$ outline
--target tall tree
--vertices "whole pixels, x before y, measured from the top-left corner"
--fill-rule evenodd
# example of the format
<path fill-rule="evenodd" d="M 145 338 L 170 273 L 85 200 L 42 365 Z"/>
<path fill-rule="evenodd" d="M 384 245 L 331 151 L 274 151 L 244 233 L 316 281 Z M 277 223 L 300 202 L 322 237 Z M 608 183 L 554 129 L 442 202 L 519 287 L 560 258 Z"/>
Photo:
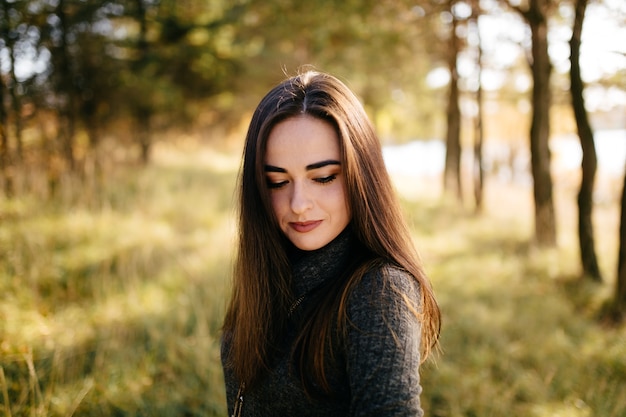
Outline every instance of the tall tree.
<path fill-rule="evenodd" d="M 197 0 L 178 2 L 171 0 L 154 1 L 148 0 L 120 0 L 124 5 L 124 14 L 119 20 L 119 24 L 127 27 L 132 35 L 117 44 L 128 53 L 121 56 L 126 68 L 119 73 L 120 82 L 125 88 L 116 93 L 123 101 L 123 109 L 134 121 L 134 144 L 139 144 L 140 160 L 145 163 L 149 161 L 155 130 L 174 125 L 180 127 L 193 122 L 191 103 L 201 102 L 210 108 L 210 99 L 226 92 L 231 93 L 238 78 L 240 63 L 248 52 L 244 46 L 235 44 L 234 36 L 244 10 L 239 1 L 228 2 L 224 1 L 208 2 Z"/>
<path fill-rule="evenodd" d="M 594 181 L 597 168 L 597 157 L 592 129 L 589 122 L 583 94 L 584 88 L 581 76 L 580 65 L 580 55 L 581 37 L 585 13 L 587 5 L 587 0 L 575 0 L 575 15 L 570 45 L 570 71 L 572 104 L 582 151 L 582 161 L 581 165 L 582 175 L 580 189 L 578 195 L 578 207 L 579 211 L 578 222 L 579 246 L 584 276 L 596 281 L 602 281 L 601 273 L 598 264 L 595 248 L 592 218 Z"/>
<path fill-rule="evenodd" d="M 9 134 L 7 128 L 8 112 L 5 106 L 5 96 L 7 89 L 5 83 L 5 79 L 0 73 L 0 172 L 1 176 L 0 178 L 3 182 L 3 187 L 4 193 L 7 198 L 11 198 L 14 193 L 14 189 L 12 171 L 11 149 L 9 143 Z M 1 10 L 0 31 L 4 42 L 0 42 L 0 47 L 8 47 L 6 39 L 8 38 L 9 27 L 8 9 L 5 4 Z M 0 69 L 2 66 L 2 57 L 0 54 Z"/>
<path fill-rule="evenodd" d="M 148 102 L 142 101 L 139 105 L 134 108 L 136 127 L 136 135 L 140 148 L 140 159 L 142 163 L 147 164 L 150 158 L 150 153 L 152 145 L 152 139 L 150 126 L 152 115 L 152 108 Z M 137 43 L 138 58 L 134 66 L 140 73 L 145 72 L 150 60 L 149 51 L 149 44 L 147 38 L 148 25 L 147 18 L 147 8 L 143 0 L 135 0 L 137 17 L 139 22 L 139 33 Z"/>
<path fill-rule="evenodd" d="M 2 1 L 2 7 L 4 16 L 2 26 L 2 35 L 6 43 L 9 72 L 8 77 L 7 88 L 11 105 L 10 107 L 12 111 L 16 152 L 16 159 L 20 162 L 23 158 L 23 135 L 20 97 L 17 91 L 18 87 L 18 83 L 15 68 L 16 55 L 17 55 L 16 41 L 19 37 L 15 22 L 13 22 L 11 16 L 18 16 L 22 13 L 18 10 L 10 7 L 8 1 Z"/>
<path fill-rule="evenodd" d="M 1 173 L 0 179 L 3 183 L 3 190 L 6 198 L 12 198 L 14 194 L 14 189 L 12 171 L 11 151 L 9 145 L 9 139 L 6 127 L 7 121 L 7 112 L 4 103 L 5 88 L 3 77 L 0 77 L 0 175 Z"/>
<path fill-rule="evenodd" d="M 621 199 L 621 211 L 619 233 L 619 242 L 618 263 L 614 302 L 615 309 L 619 316 L 617 317 L 626 318 L 626 173 L 625 176 Z"/>
<path fill-rule="evenodd" d="M 483 113 L 482 67 L 483 66 L 482 57 L 483 53 L 482 48 L 482 43 L 478 21 L 481 14 L 479 0 L 471 0 L 472 13 L 470 18 L 476 37 L 476 57 L 477 77 L 478 81 L 475 99 L 476 105 L 476 114 L 474 120 L 474 167 L 473 172 L 474 196 L 476 212 L 482 211 L 483 203 L 484 172 L 483 165 L 483 142 L 484 136 Z"/>
<path fill-rule="evenodd" d="M 556 246 L 556 223 L 553 196 L 553 187 L 550 169 L 551 156 L 549 147 L 550 125 L 551 93 L 550 83 L 552 66 L 548 52 L 548 19 L 557 2 L 550 0 L 529 0 L 525 8 L 520 5 L 513 5 L 510 1 L 506 3 L 522 17 L 530 27 L 532 40 L 530 62 L 533 82 L 532 99 L 532 115 L 530 133 L 531 168 L 533 179 L 533 190 L 535 206 L 535 239 L 538 244 L 544 246 Z"/>
<path fill-rule="evenodd" d="M 67 4 L 67 0 L 59 0 L 55 12 L 59 24 L 57 28 L 60 32 L 59 41 L 56 56 L 56 62 L 59 68 L 56 72 L 59 82 L 59 88 L 58 92 L 63 99 L 59 104 L 60 127 L 60 137 L 62 154 L 70 171 L 75 170 L 75 156 L 74 147 L 77 117 L 76 112 L 77 94 L 74 82 L 78 78 L 74 71 L 70 49 L 71 39 L 74 34 L 70 34 L 70 17 L 68 14 L 68 8 L 77 6 Z"/>
<path fill-rule="evenodd" d="M 455 9 L 456 0 L 450 0 L 448 4 L 451 17 L 448 52 L 447 59 L 448 69 L 450 77 L 449 86 L 447 109 L 446 153 L 444 171 L 444 189 L 446 193 L 454 193 L 459 201 L 462 201 L 461 170 L 461 145 L 460 140 L 461 114 L 459 104 L 459 76 L 457 66 L 457 62 L 460 49 L 460 41 L 457 35 L 458 19 L 454 9 Z"/>

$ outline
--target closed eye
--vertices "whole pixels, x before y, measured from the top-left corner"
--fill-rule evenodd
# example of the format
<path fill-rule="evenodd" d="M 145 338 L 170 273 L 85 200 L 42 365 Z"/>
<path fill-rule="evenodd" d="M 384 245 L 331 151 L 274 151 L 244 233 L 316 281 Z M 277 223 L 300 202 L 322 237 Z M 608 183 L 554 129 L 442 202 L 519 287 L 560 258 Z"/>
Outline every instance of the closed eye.
<path fill-rule="evenodd" d="M 326 184 L 330 183 L 336 179 L 337 178 L 337 174 L 332 174 L 332 175 L 315 179 L 314 181 L 315 181 L 321 184 Z"/>
<path fill-rule="evenodd" d="M 281 181 L 273 182 L 268 179 L 267 182 L 267 187 L 270 189 L 279 189 L 285 186 L 288 182 L 289 181 Z"/>

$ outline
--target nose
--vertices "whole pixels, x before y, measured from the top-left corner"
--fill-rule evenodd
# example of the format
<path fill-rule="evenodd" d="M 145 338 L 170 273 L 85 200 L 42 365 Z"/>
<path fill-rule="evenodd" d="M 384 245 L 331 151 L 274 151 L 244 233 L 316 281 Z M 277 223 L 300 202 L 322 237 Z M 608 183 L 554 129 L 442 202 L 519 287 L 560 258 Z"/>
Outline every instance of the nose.
<path fill-rule="evenodd" d="M 312 206 L 312 200 L 311 196 L 307 187 L 302 181 L 294 183 L 293 191 L 291 197 L 290 206 L 292 211 L 297 214 L 301 214 L 309 210 Z"/>

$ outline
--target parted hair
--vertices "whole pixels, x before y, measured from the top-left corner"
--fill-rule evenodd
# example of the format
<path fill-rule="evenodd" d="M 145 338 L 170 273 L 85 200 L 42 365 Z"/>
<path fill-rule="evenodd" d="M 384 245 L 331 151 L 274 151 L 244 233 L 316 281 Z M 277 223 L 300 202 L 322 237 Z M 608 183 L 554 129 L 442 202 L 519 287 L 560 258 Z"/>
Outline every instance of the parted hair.
<path fill-rule="evenodd" d="M 269 367 L 286 327 L 289 309 L 294 301 L 291 272 L 287 252 L 289 244 L 282 232 L 273 213 L 264 168 L 264 160 L 268 138 L 275 125 L 289 118 L 305 115 L 327 121 L 335 128 L 338 136 L 348 204 L 352 216 L 350 225 L 356 238 L 368 255 L 339 286 L 338 293 L 332 291 L 322 303 L 326 308 L 319 308 L 311 322 L 302 329 L 297 341 L 302 344 L 299 366 L 307 369 L 320 387 L 327 388 L 325 373 L 326 343 L 334 325 L 346 326 L 346 301 L 350 290 L 373 265 L 389 263 L 405 270 L 419 282 L 421 298 L 417 306 L 408 306 L 420 320 L 422 331 L 421 339 L 422 361 L 426 358 L 438 340 L 440 329 L 440 312 L 430 284 L 424 272 L 384 163 L 379 139 L 359 100 L 343 82 L 331 75 L 313 71 L 307 71 L 287 79 L 275 87 L 261 100 L 252 117 L 246 137 L 238 184 L 238 246 L 234 262 L 232 295 L 227 309 L 223 327 L 224 336 L 229 339 L 226 362 L 240 381 L 252 387 Z"/>

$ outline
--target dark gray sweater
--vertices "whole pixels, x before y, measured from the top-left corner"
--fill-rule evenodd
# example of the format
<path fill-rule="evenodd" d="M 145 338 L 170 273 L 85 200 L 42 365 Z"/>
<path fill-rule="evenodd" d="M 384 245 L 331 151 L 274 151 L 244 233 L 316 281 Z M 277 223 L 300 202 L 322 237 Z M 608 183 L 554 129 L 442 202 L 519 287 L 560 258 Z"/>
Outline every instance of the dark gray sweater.
<path fill-rule="evenodd" d="M 419 299 L 419 285 L 407 272 L 388 265 L 366 274 L 350 294 L 348 302 L 348 328 L 345 339 L 341 341 L 333 339 L 334 364 L 326 374 L 333 392 L 333 397 L 311 398 L 305 394 L 299 376 L 294 374 L 294 366 L 290 362 L 290 348 L 293 344 L 298 324 L 311 308 L 315 298 L 311 293 L 318 292 L 317 288 L 340 275 L 354 254 L 355 245 L 349 233 L 344 232 L 328 245 L 316 251 L 299 253 L 293 264 L 295 298 L 305 295 L 292 317 L 293 327 L 285 336 L 285 354 L 276 360 L 274 367 L 257 386 L 245 390 L 242 416 L 321 416 L 325 417 L 344 416 L 423 416 L 419 398 L 421 391 L 419 376 L 420 350 L 420 323 L 408 309 L 400 294 L 405 294 L 416 306 Z M 226 366 L 224 372 L 229 415 L 232 414 L 239 383 Z M 227 347 L 222 344 L 222 358 Z"/>

